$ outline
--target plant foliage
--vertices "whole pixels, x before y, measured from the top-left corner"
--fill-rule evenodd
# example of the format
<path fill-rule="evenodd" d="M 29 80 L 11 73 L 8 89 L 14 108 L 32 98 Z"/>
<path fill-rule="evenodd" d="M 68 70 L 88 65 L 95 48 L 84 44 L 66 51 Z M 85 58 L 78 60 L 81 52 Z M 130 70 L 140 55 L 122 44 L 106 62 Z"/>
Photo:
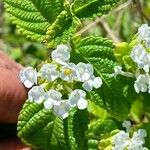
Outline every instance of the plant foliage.
<path fill-rule="evenodd" d="M 72 50 L 71 53 L 71 59 L 73 63 L 85 62 L 90 64 L 93 66 L 95 74 L 102 79 L 103 85 L 99 88 L 88 92 L 89 109 L 78 110 L 71 107 L 70 109 L 68 118 L 63 119 L 55 115 L 54 114 L 52 109 L 45 109 L 43 103 L 39 104 L 31 102 L 27 99 L 19 115 L 17 131 L 18 131 L 18 135 L 24 143 L 36 149 L 43 150 L 97 150 L 101 148 L 100 143 L 104 147 L 112 143 L 106 139 L 111 139 L 110 133 L 117 129 L 122 129 L 121 122 L 127 118 L 131 110 L 133 115 L 137 108 L 136 103 L 132 104 L 138 96 L 135 92 L 134 87 L 134 83 L 132 79 L 121 76 L 114 76 L 114 68 L 119 65 L 119 60 L 123 59 L 122 55 L 118 55 L 119 59 L 113 54 L 116 47 L 114 43 L 106 38 L 96 36 L 82 37 L 78 36 L 76 33 L 79 27 L 81 27 L 83 19 L 90 19 L 101 16 L 109 12 L 120 0 L 23 0 L 5 0 L 5 6 L 6 10 L 13 22 L 17 27 L 20 32 L 28 38 L 45 44 L 47 48 L 54 49 L 61 44 L 69 44 Z M 80 90 L 81 84 L 79 83 L 70 83 L 64 82 L 60 82 L 63 88 L 66 86 L 69 90 L 76 87 Z M 144 94 L 138 99 L 138 103 L 142 99 L 143 108 L 147 108 L 148 103 L 144 101 L 149 99 L 149 94 Z M 47 84 L 47 89 L 51 89 L 55 84 Z M 123 53 L 127 51 L 122 51 L 123 48 L 120 48 L 117 54 Z M 66 101 L 66 95 L 72 93 L 64 93 L 63 97 Z M 99 111 L 101 108 L 105 110 L 105 115 L 102 117 L 104 111 Z M 138 116 L 134 116 L 138 121 L 141 114 Z M 90 105 L 94 111 L 95 112 L 90 111 Z M 50 62 L 49 57 L 48 59 L 44 62 Z M 125 65 L 122 60 L 120 65 Z M 127 47 L 128 53 L 131 50 Z M 41 83 L 46 82 L 41 79 Z M 145 127 L 150 126 L 146 124 Z M 147 138 L 149 140 L 149 133 Z"/>
<path fill-rule="evenodd" d="M 110 75 L 114 72 L 114 67 L 118 65 L 114 57 L 113 53 L 114 47 L 113 43 L 109 40 L 108 39 L 94 36 L 90 36 L 92 37 L 87 37 L 81 40 L 76 42 L 75 47 L 76 52 L 82 56 L 85 60 L 93 65 L 95 69 L 95 72 L 102 78 L 104 83 L 100 89 L 92 91 L 89 95 L 90 95 L 90 100 L 91 100 L 101 107 L 105 108 L 111 114 L 116 118 L 120 120 L 122 120 L 126 118 L 128 113 L 129 113 L 132 102 L 134 99 L 134 94 L 133 96 L 134 91 L 132 81 L 128 81 L 127 79 L 120 76 L 115 78 Z"/>

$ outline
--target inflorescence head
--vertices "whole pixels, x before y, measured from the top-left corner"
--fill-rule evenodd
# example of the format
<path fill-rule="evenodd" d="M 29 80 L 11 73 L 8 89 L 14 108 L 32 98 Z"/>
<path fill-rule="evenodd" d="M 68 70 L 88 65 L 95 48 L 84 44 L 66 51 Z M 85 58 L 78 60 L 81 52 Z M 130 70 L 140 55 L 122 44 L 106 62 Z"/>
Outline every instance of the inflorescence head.
<path fill-rule="evenodd" d="M 126 70 L 130 72 L 125 72 L 123 71 L 121 66 L 117 66 L 114 68 L 114 72 L 116 72 L 111 75 L 112 76 L 122 75 L 128 77 L 136 78 L 135 82 L 134 83 L 134 88 L 137 94 L 138 93 L 142 92 L 146 92 L 150 93 L 150 27 L 146 24 L 145 24 L 140 27 L 139 26 L 138 32 L 134 39 L 129 44 L 124 42 L 119 44 L 116 48 L 115 52 L 114 52 L 117 59 Z"/>
<path fill-rule="evenodd" d="M 94 70 L 92 65 L 91 64 L 79 62 L 78 64 L 75 64 L 69 61 L 70 59 L 71 48 L 63 44 L 58 46 L 57 47 L 51 54 L 51 61 L 47 63 L 43 63 L 38 70 L 31 67 L 28 67 L 20 71 L 19 76 L 20 81 L 23 83 L 26 88 L 31 88 L 28 93 L 28 99 L 30 102 L 34 102 L 39 104 L 43 104 L 44 108 L 47 109 L 53 109 L 54 114 L 64 119 L 69 116 L 69 111 L 70 109 L 75 107 L 81 110 L 87 108 L 88 104 L 86 93 L 85 91 L 89 92 L 94 88 L 98 89 L 97 88 L 101 87 L 102 83 L 102 81 L 100 77 L 95 77 L 94 74 Z M 76 87 L 74 85 L 81 82 L 82 86 L 77 89 L 73 89 Z"/>

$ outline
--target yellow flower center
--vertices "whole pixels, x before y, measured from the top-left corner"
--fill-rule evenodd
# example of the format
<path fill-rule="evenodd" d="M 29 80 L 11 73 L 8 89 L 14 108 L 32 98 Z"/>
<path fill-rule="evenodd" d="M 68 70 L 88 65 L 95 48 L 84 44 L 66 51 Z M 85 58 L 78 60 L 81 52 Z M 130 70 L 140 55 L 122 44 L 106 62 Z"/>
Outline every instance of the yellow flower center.
<path fill-rule="evenodd" d="M 70 69 L 65 69 L 64 72 L 65 75 L 69 75 L 72 74 L 72 70 Z"/>

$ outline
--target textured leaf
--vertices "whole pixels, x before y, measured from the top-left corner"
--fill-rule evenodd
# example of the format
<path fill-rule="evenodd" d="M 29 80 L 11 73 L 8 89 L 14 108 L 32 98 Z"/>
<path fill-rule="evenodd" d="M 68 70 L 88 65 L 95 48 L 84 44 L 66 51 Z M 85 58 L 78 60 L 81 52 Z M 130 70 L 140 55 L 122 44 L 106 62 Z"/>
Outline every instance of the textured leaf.
<path fill-rule="evenodd" d="M 16 0 L 13 1 L 9 0 L 5 0 L 6 6 L 5 4 L 6 10 L 11 16 L 12 20 L 17 26 L 22 33 L 33 39 L 38 39 L 39 41 L 43 41 L 44 39 L 44 35 L 45 35 L 50 22 L 54 21 L 55 17 L 62 11 L 63 7 L 63 0 L 55 1 L 55 2 L 48 0 L 37 1 L 33 1 L 25 0 L 26 1 Z"/>
<path fill-rule="evenodd" d="M 78 146 L 78 148 L 76 149 L 81 150 L 86 150 L 87 148 L 86 133 L 88 129 L 88 125 L 89 121 L 88 118 L 88 114 L 87 110 L 78 110 L 74 115 L 73 122 L 73 126 L 74 136 L 76 140 L 76 142 Z"/>
<path fill-rule="evenodd" d="M 60 15 L 57 18 L 53 24 L 48 28 L 47 35 L 47 39 L 48 47 L 51 48 L 55 47 L 59 44 L 66 43 L 68 43 L 70 39 L 73 35 L 75 32 L 78 25 L 79 21 L 76 17 L 71 17 L 73 16 L 69 15 L 67 11 L 62 11 Z"/>
<path fill-rule="evenodd" d="M 100 89 L 94 90 L 89 94 L 91 100 L 101 107 L 105 108 L 108 112 L 116 118 L 120 120 L 123 120 L 128 114 L 130 110 L 130 107 L 132 103 L 134 95 L 134 91 L 132 81 L 129 80 L 121 76 L 114 78 L 109 76 L 114 72 L 114 67 L 118 65 L 113 55 L 113 52 L 114 46 L 111 41 L 108 40 L 104 38 L 96 37 L 88 37 L 86 38 L 76 42 L 75 46 L 75 50 L 80 56 L 76 56 L 74 55 L 75 58 L 79 58 L 75 61 L 78 61 L 80 57 L 83 57 L 84 60 L 90 63 L 94 66 L 95 72 L 97 75 L 101 77 L 103 81 L 103 85 Z"/>
<path fill-rule="evenodd" d="M 91 18 L 97 16 L 102 16 L 104 14 L 108 13 L 115 4 L 121 0 L 76 0 L 74 4 L 75 13 L 78 18 Z"/>
<path fill-rule="evenodd" d="M 98 119 L 98 120 L 94 122 L 89 125 L 89 133 L 92 132 L 95 136 L 99 136 L 99 138 L 101 134 L 105 134 L 109 133 L 113 130 L 117 129 L 119 126 L 118 122 L 116 120 L 109 118 L 105 118 L 107 119 Z"/>
<path fill-rule="evenodd" d="M 33 147 L 43 150 L 41 149 L 48 150 L 50 146 L 51 147 L 53 148 L 53 146 L 56 147 L 56 145 L 54 145 L 51 143 L 51 139 L 53 128 L 53 121 L 55 118 L 52 114 L 52 112 L 47 110 L 42 107 L 44 106 L 35 103 L 27 102 L 26 102 L 21 112 L 20 113 L 18 120 L 18 128 L 17 126 L 18 133 L 18 137 L 20 137 L 24 142 L 33 146 Z"/>
<path fill-rule="evenodd" d="M 95 150 L 93 149 L 98 149 L 99 145 L 99 141 L 101 141 L 102 137 L 105 137 L 109 135 L 111 131 L 112 131 L 119 128 L 121 126 L 120 123 L 119 124 L 116 120 L 109 118 L 105 118 L 107 119 L 99 119 L 91 123 L 89 126 L 88 135 L 89 133 L 88 148 Z"/>
<path fill-rule="evenodd" d="M 54 150 L 58 149 L 67 150 L 85 150 L 86 141 L 86 137 L 85 132 L 87 131 L 88 119 L 88 115 L 87 110 L 79 111 L 77 111 L 74 109 L 71 111 L 69 117 L 66 119 L 62 119 L 58 117 L 54 117 L 52 111 L 44 109 L 43 105 L 41 104 L 32 103 L 28 101 L 24 104 L 22 111 L 20 113 L 18 120 L 18 128 L 17 126 L 18 133 L 18 137 L 20 137 L 24 143 L 25 143 L 36 149 L 43 150 Z"/>

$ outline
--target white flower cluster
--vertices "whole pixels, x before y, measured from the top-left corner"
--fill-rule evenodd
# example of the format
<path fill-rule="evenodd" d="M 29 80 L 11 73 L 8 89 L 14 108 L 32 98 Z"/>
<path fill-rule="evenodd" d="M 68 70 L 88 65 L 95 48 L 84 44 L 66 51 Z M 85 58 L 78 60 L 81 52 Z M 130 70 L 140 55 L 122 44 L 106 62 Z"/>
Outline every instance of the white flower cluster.
<path fill-rule="evenodd" d="M 138 33 L 139 39 L 142 43 L 143 41 L 145 45 L 147 48 L 150 48 L 150 26 L 149 28 L 148 24 L 143 24 L 140 28 L 139 26 Z"/>
<path fill-rule="evenodd" d="M 29 92 L 28 93 L 28 99 L 32 102 L 41 103 L 43 102 L 45 108 L 48 109 L 53 109 L 55 114 L 63 118 L 69 117 L 68 116 L 68 112 L 71 107 L 76 107 L 79 109 L 83 109 L 87 108 L 88 103 L 86 99 L 86 92 L 80 89 L 77 89 L 73 91 L 68 86 L 68 96 L 69 98 L 65 100 L 61 98 L 64 96 L 58 90 L 54 89 L 56 88 L 45 91 L 44 86 L 44 84 L 40 85 L 37 84 L 38 77 L 46 81 L 44 82 L 47 83 L 55 83 L 59 86 L 60 79 L 65 82 L 63 84 L 73 83 L 80 82 L 82 83 L 82 87 L 87 91 L 90 91 L 94 88 L 92 87 L 97 88 L 101 87 L 102 83 L 102 81 L 100 77 L 95 77 L 94 74 L 94 70 L 91 64 L 86 64 L 81 62 L 76 65 L 73 63 L 69 62 L 70 56 L 70 52 L 71 52 L 70 48 L 65 45 L 60 45 L 51 53 L 52 61 L 53 62 L 44 64 L 38 72 L 34 68 L 30 67 L 23 69 L 19 74 L 20 81 L 28 88 L 31 88 Z"/>
<path fill-rule="evenodd" d="M 123 69 L 119 66 L 118 66 L 114 69 L 115 73 L 113 75 L 115 76 L 119 74 L 125 76 L 129 77 L 133 77 L 137 79 L 136 80 L 134 84 L 135 91 L 138 93 L 141 92 L 149 92 L 150 94 L 150 55 L 147 50 L 147 48 L 150 48 L 150 27 L 147 26 L 149 25 L 144 24 L 139 28 L 138 35 L 139 38 L 141 43 L 134 46 L 131 51 L 130 56 L 133 61 L 137 65 L 137 69 L 135 73 L 125 72 L 121 70 Z"/>
<path fill-rule="evenodd" d="M 129 136 L 129 133 L 124 132 L 126 131 L 121 131 L 115 135 L 113 137 L 113 150 L 148 150 L 148 148 L 142 146 L 145 144 L 145 140 L 144 139 L 147 135 L 147 134 L 146 130 L 142 129 L 140 129 L 136 132 L 134 132 L 132 137 Z"/>

